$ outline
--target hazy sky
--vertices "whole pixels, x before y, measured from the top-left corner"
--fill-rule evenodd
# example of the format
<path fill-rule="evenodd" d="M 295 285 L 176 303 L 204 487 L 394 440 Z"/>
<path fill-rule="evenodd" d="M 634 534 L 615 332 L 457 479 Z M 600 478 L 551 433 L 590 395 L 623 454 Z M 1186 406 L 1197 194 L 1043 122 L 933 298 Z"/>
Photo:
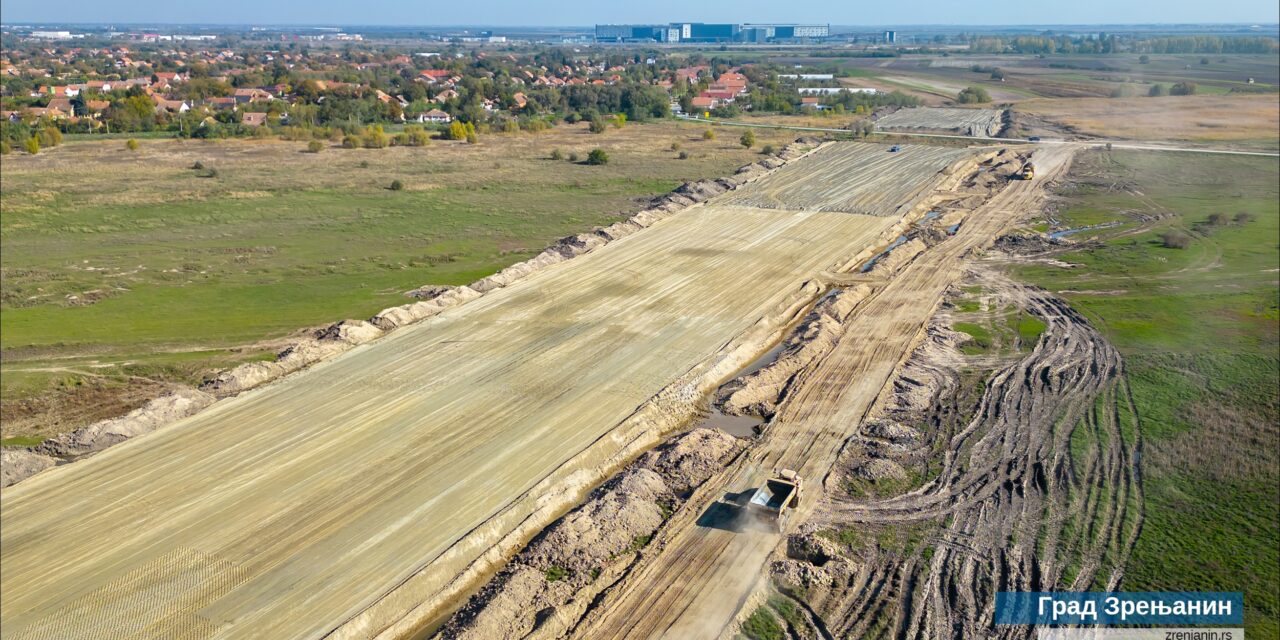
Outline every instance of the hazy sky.
<path fill-rule="evenodd" d="M 27 21 L 66 22 L 122 22 L 250 24 L 489 25 L 588 25 L 607 22 L 711 21 L 716 22 L 808 22 L 850 25 L 972 24 L 1217 23 L 1274 23 L 1280 20 L 1280 3 L 1274 0 L 995 0 L 982 3 L 971 0 L 798 1 L 760 0 L 608 0 L 601 2 L 514 0 L 483 0 L 476 2 L 428 2 L 408 0 L 310 0 L 306 2 L 264 2 L 260 0 L 215 0 L 209 3 L 186 0 L 3 0 L 1 18 L 7 25 Z"/>

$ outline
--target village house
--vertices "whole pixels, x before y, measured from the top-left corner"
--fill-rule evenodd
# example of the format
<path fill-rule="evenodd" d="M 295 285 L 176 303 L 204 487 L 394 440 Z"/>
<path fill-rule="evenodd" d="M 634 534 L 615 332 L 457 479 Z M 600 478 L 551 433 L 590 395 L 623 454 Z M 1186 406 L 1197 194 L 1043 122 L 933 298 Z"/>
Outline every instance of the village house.
<path fill-rule="evenodd" d="M 242 125 L 253 127 L 259 127 L 265 125 L 267 122 L 267 114 L 258 112 L 245 112 L 241 114 L 240 121 Z"/>

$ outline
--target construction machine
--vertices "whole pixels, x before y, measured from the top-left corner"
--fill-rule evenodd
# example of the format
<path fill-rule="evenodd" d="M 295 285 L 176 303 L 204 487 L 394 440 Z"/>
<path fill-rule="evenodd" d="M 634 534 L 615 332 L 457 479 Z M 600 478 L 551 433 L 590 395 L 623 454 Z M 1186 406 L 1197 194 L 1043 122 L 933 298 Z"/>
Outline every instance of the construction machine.
<path fill-rule="evenodd" d="M 1032 180 L 1034 177 L 1034 165 L 1028 161 L 1021 169 L 1018 175 L 1021 180 Z"/>
<path fill-rule="evenodd" d="M 772 523 L 780 533 L 784 530 L 787 519 L 799 504 L 801 493 L 801 480 L 795 471 L 788 469 L 781 469 L 767 480 L 761 487 L 750 489 L 738 495 L 736 502 L 742 515 L 751 517 L 758 521 Z"/>

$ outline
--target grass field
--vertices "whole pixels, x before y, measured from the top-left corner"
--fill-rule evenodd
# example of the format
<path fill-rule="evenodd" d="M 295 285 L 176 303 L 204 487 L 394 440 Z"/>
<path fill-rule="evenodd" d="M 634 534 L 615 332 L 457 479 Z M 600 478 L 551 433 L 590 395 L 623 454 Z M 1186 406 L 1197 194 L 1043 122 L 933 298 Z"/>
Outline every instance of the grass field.
<path fill-rule="evenodd" d="M 1278 163 L 1276 159 L 1204 156 L 1176 153 L 1092 152 L 1079 158 L 1067 207 L 1059 216 L 1062 225 L 1074 227 L 1115 219 L 1126 224 L 1108 230 L 1085 248 L 1059 257 L 1083 267 L 1072 269 L 1044 266 L 1018 268 L 1020 277 L 1062 293 L 1122 350 L 1142 433 L 1145 521 L 1122 586 L 1125 590 L 1216 590 L 1245 592 L 1247 634 L 1254 638 L 1280 635 L 1280 555 L 1273 543 L 1280 535 L 1280 407 L 1275 390 L 1280 386 L 1280 301 L 1278 297 L 1280 217 L 1277 202 Z M 1165 248 L 1157 236 L 1167 230 L 1178 230 L 1193 238 L 1186 249 Z M 1212 213 L 1250 213 L 1253 221 L 1215 226 L 1206 223 Z M 1154 222 L 1137 222 L 1138 215 L 1165 215 Z"/>
<path fill-rule="evenodd" d="M 1099 98 L 1064 100 L 1037 100 L 1018 103 L 1015 110 L 1043 117 L 1069 126 L 1082 133 L 1106 137 L 1151 141 L 1165 140 L 1220 145 L 1229 145 L 1252 149 L 1277 150 L 1278 144 L 1276 134 L 1280 127 L 1280 94 L 1261 95 L 1140 97 L 1119 99 Z"/>
<path fill-rule="evenodd" d="M 437 140 L 427 147 L 303 152 L 304 143 L 244 140 L 221 141 L 144 140 L 136 153 L 127 151 L 122 141 L 74 141 L 36 156 L 8 155 L 3 164 L 2 268 L 3 438 L 44 435 L 122 411 L 144 399 L 121 400 L 121 390 L 167 380 L 194 382 L 211 369 L 269 355 L 285 337 L 299 329 L 347 317 L 361 317 L 406 300 L 402 292 L 424 284 L 465 284 L 532 255 L 556 238 L 610 222 L 686 180 L 722 175 L 759 157 L 760 146 L 790 143 L 793 132 L 757 131 L 757 149 L 743 149 L 732 131 L 703 141 L 704 126 L 667 121 L 590 134 L 583 126 L 561 126 L 547 133 L 483 136 L 478 146 Z M 609 164 L 593 166 L 549 159 L 554 149 L 583 158 L 596 146 L 607 150 Z M 690 156 L 679 160 L 673 142 Z M 403 190 L 388 189 L 394 179 L 402 182 Z"/>

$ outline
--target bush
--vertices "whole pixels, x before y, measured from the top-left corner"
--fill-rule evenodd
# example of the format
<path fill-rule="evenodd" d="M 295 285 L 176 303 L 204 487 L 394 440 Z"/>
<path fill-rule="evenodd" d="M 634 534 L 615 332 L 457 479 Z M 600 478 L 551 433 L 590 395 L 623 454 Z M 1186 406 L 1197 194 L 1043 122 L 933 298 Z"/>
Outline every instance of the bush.
<path fill-rule="evenodd" d="M 601 134 L 605 132 L 607 128 L 607 125 L 603 118 L 598 116 L 591 119 L 589 126 L 589 131 L 594 134 Z"/>
<path fill-rule="evenodd" d="M 1170 88 L 1169 93 L 1171 95 L 1178 96 L 1195 95 L 1199 87 L 1194 82 L 1183 81 L 1175 84 Z"/>
<path fill-rule="evenodd" d="M 678 159 L 682 160 L 686 160 L 690 157 L 689 153 L 686 151 L 680 151 L 678 155 Z"/>
<path fill-rule="evenodd" d="M 586 163 L 590 165 L 603 165 L 609 163 L 609 158 L 606 152 L 602 149 L 596 148 L 589 153 L 587 158 Z"/>
<path fill-rule="evenodd" d="M 750 148 L 754 146 L 756 142 L 755 133 L 749 129 L 743 133 L 739 141 L 744 148 Z"/>
<path fill-rule="evenodd" d="M 1159 97 L 1164 96 L 1168 94 L 1168 89 L 1163 85 L 1158 83 L 1151 86 L 1148 92 L 1148 97 Z"/>
<path fill-rule="evenodd" d="M 63 137 L 62 132 L 55 127 L 49 126 L 41 129 L 38 134 L 41 147 L 49 148 L 57 146 L 62 143 Z"/>
<path fill-rule="evenodd" d="M 568 161 L 575 163 L 579 161 L 579 156 L 576 152 L 572 152 L 568 154 Z"/>
<path fill-rule="evenodd" d="M 556 148 L 551 151 L 550 155 L 550 159 L 555 161 L 559 161 L 564 159 L 564 154 L 560 149 Z"/>
<path fill-rule="evenodd" d="M 209 168 L 209 169 L 199 176 L 206 178 L 217 178 L 218 174 L 217 170 L 213 168 Z"/>
<path fill-rule="evenodd" d="M 714 140 L 716 136 L 715 132 L 711 129 L 706 129 L 702 135 L 703 140 Z"/>
<path fill-rule="evenodd" d="M 1229 224 L 1230 220 L 1226 213 L 1212 213 L 1208 219 L 1208 223 L 1213 226 L 1224 226 Z"/>
<path fill-rule="evenodd" d="M 627 121 L 627 117 L 625 113 L 619 113 L 614 116 L 613 123 L 614 127 L 620 129 L 624 127 Z"/>
<path fill-rule="evenodd" d="M 196 161 L 191 167 L 191 169 L 196 170 L 201 170 L 205 168 L 205 165 L 200 161 Z"/>
<path fill-rule="evenodd" d="M 7 155 L 12 152 L 12 148 L 8 140 L 0 140 L 0 155 Z"/>
<path fill-rule="evenodd" d="M 681 147 L 681 145 L 678 141 L 676 142 L 672 142 L 670 148 L 671 151 L 675 152 L 680 151 Z"/>
<path fill-rule="evenodd" d="M 368 161 L 361 161 L 358 166 L 361 168 L 367 168 L 370 166 L 369 165 Z"/>
<path fill-rule="evenodd" d="M 139 149 L 139 144 L 137 140 L 132 138 L 127 140 L 126 144 L 126 148 L 131 151 L 135 151 Z"/>
<path fill-rule="evenodd" d="M 447 132 L 447 138 L 451 140 L 465 140 L 467 136 L 467 128 L 466 124 L 455 119 L 451 124 Z"/>
<path fill-rule="evenodd" d="M 398 179 L 392 181 L 389 186 L 389 189 L 393 191 L 398 191 L 403 190 L 404 186 L 402 182 Z"/>
<path fill-rule="evenodd" d="M 1253 221 L 1255 219 L 1253 215 L 1247 212 L 1238 212 L 1234 217 L 1234 221 L 1238 224 L 1246 224 Z"/>
<path fill-rule="evenodd" d="M 38 153 L 40 149 L 40 141 L 35 137 L 31 137 L 24 142 L 24 146 L 27 153 L 34 155 Z"/>
<path fill-rule="evenodd" d="M 343 138 L 341 146 L 345 149 L 354 149 L 360 147 L 360 140 L 356 136 L 348 135 Z"/>
<path fill-rule="evenodd" d="M 1149 64 L 1151 58 L 1147 55 L 1141 55 L 1139 58 L 1139 63 L 1142 64 Z"/>
<path fill-rule="evenodd" d="M 324 149 L 324 145 L 321 141 L 317 140 L 311 140 L 307 145 L 307 151 L 310 153 L 319 153 Z"/>
<path fill-rule="evenodd" d="M 403 135 L 407 139 L 405 143 L 408 146 L 426 146 L 430 140 L 430 136 L 424 127 L 417 125 L 410 125 L 405 128 Z"/>
<path fill-rule="evenodd" d="M 1185 249 L 1191 245 L 1191 237 L 1182 232 L 1174 230 L 1164 232 L 1159 236 L 1165 248 Z"/>
<path fill-rule="evenodd" d="M 753 640 L 781 640 L 786 637 L 784 630 L 775 617 L 766 607 L 759 607 L 742 625 L 742 634 Z"/>
<path fill-rule="evenodd" d="M 983 87 L 971 86 L 961 91 L 957 96 L 957 102 L 964 104 L 973 104 L 988 103 L 992 100 L 989 94 Z"/>
<path fill-rule="evenodd" d="M 569 570 L 563 567 L 556 566 L 552 566 L 545 570 L 544 575 L 548 582 L 555 582 L 568 577 L 570 573 Z"/>
<path fill-rule="evenodd" d="M 770 144 L 766 144 L 761 148 L 761 153 L 765 155 L 773 155 L 775 152 L 775 148 Z"/>

